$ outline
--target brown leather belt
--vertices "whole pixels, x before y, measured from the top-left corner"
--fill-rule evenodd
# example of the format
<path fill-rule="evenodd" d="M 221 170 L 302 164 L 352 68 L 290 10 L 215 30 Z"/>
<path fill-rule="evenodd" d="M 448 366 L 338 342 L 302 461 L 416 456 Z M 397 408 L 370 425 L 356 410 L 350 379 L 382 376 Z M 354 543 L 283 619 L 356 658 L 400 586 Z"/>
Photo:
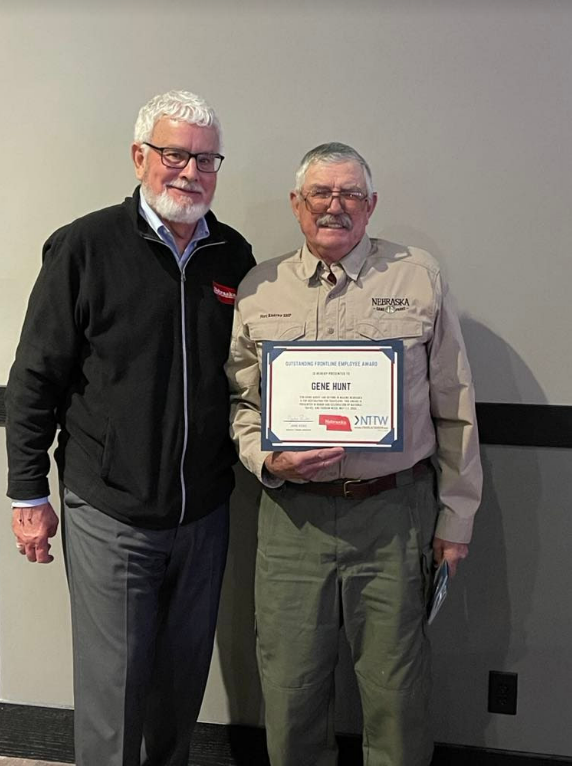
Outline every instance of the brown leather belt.
<path fill-rule="evenodd" d="M 368 480 L 360 480 L 342 479 L 332 482 L 316 482 L 298 483 L 288 482 L 289 486 L 305 492 L 331 497 L 355 498 L 359 499 L 373 496 L 381 492 L 409 484 L 419 478 L 428 474 L 432 470 L 430 460 L 426 459 L 416 464 L 410 469 Z"/>

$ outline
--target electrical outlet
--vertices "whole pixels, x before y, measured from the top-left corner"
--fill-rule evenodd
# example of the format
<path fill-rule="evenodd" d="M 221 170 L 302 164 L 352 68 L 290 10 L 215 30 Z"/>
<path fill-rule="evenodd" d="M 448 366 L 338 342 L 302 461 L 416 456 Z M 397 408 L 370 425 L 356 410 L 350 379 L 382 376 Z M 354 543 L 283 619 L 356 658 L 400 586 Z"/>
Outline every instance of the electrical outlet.
<path fill-rule="evenodd" d="M 488 703 L 488 711 L 492 713 L 497 713 L 511 715 L 516 715 L 517 709 L 517 685 L 518 675 L 513 673 L 490 671 L 489 676 Z"/>

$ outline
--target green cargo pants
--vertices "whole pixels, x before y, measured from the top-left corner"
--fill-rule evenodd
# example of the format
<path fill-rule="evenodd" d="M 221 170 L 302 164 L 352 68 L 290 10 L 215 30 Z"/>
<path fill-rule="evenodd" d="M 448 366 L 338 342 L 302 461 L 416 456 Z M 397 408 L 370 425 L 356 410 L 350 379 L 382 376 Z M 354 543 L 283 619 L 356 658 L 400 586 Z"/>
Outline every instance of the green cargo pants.
<path fill-rule="evenodd" d="M 431 545 L 437 514 L 433 474 L 414 480 L 409 470 L 399 474 L 399 487 L 363 500 L 332 498 L 306 493 L 289 484 L 280 489 L 263 491 L 260 508 L 256 579 L 256 617 L 259 666 L 265 702 L 268 746 L 272 766 L 336 766 L 337 756 L 333 724 L 333 683 L 341 621 L 348 640 L 361 696 L 364 723 L 363 738 L 364 766 L 428 766 L 433 748 L 429 719 L 430 663 L 425 614 L 432 559 Z"/>

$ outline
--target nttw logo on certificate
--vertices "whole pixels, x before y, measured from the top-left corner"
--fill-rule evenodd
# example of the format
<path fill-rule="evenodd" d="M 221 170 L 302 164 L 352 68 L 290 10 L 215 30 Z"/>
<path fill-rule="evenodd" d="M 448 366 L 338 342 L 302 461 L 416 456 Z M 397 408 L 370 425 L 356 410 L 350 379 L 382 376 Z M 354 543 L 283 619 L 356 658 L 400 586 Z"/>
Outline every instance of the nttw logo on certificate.
<path fill-rule="evenodd" d="M 397 451 L 403 451 L 403 371 L 404 351 L 401 339 L 380 342 L 366 341 L 264 342 L 262 362 L 262 449 L 274 451 L 304 449 L 326 446 L 342 446 L 346 448 Z"/>

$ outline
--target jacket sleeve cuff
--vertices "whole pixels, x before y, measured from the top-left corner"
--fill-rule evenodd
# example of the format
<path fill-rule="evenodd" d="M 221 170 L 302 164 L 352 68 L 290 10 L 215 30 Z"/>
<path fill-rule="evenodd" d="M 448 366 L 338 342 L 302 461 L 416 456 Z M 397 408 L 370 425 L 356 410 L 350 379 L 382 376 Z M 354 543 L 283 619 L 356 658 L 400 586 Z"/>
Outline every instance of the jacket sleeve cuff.
<path fill-rule="evenodd" d="M 34 501 L 40 498 L 48 497 L 50 493 L 50 489 L 48 479 L 29 480 L 21 480 L 15 481 L 9 479 L 8 484 L 7 495 L 14 500 L 19 501 Z"/>

